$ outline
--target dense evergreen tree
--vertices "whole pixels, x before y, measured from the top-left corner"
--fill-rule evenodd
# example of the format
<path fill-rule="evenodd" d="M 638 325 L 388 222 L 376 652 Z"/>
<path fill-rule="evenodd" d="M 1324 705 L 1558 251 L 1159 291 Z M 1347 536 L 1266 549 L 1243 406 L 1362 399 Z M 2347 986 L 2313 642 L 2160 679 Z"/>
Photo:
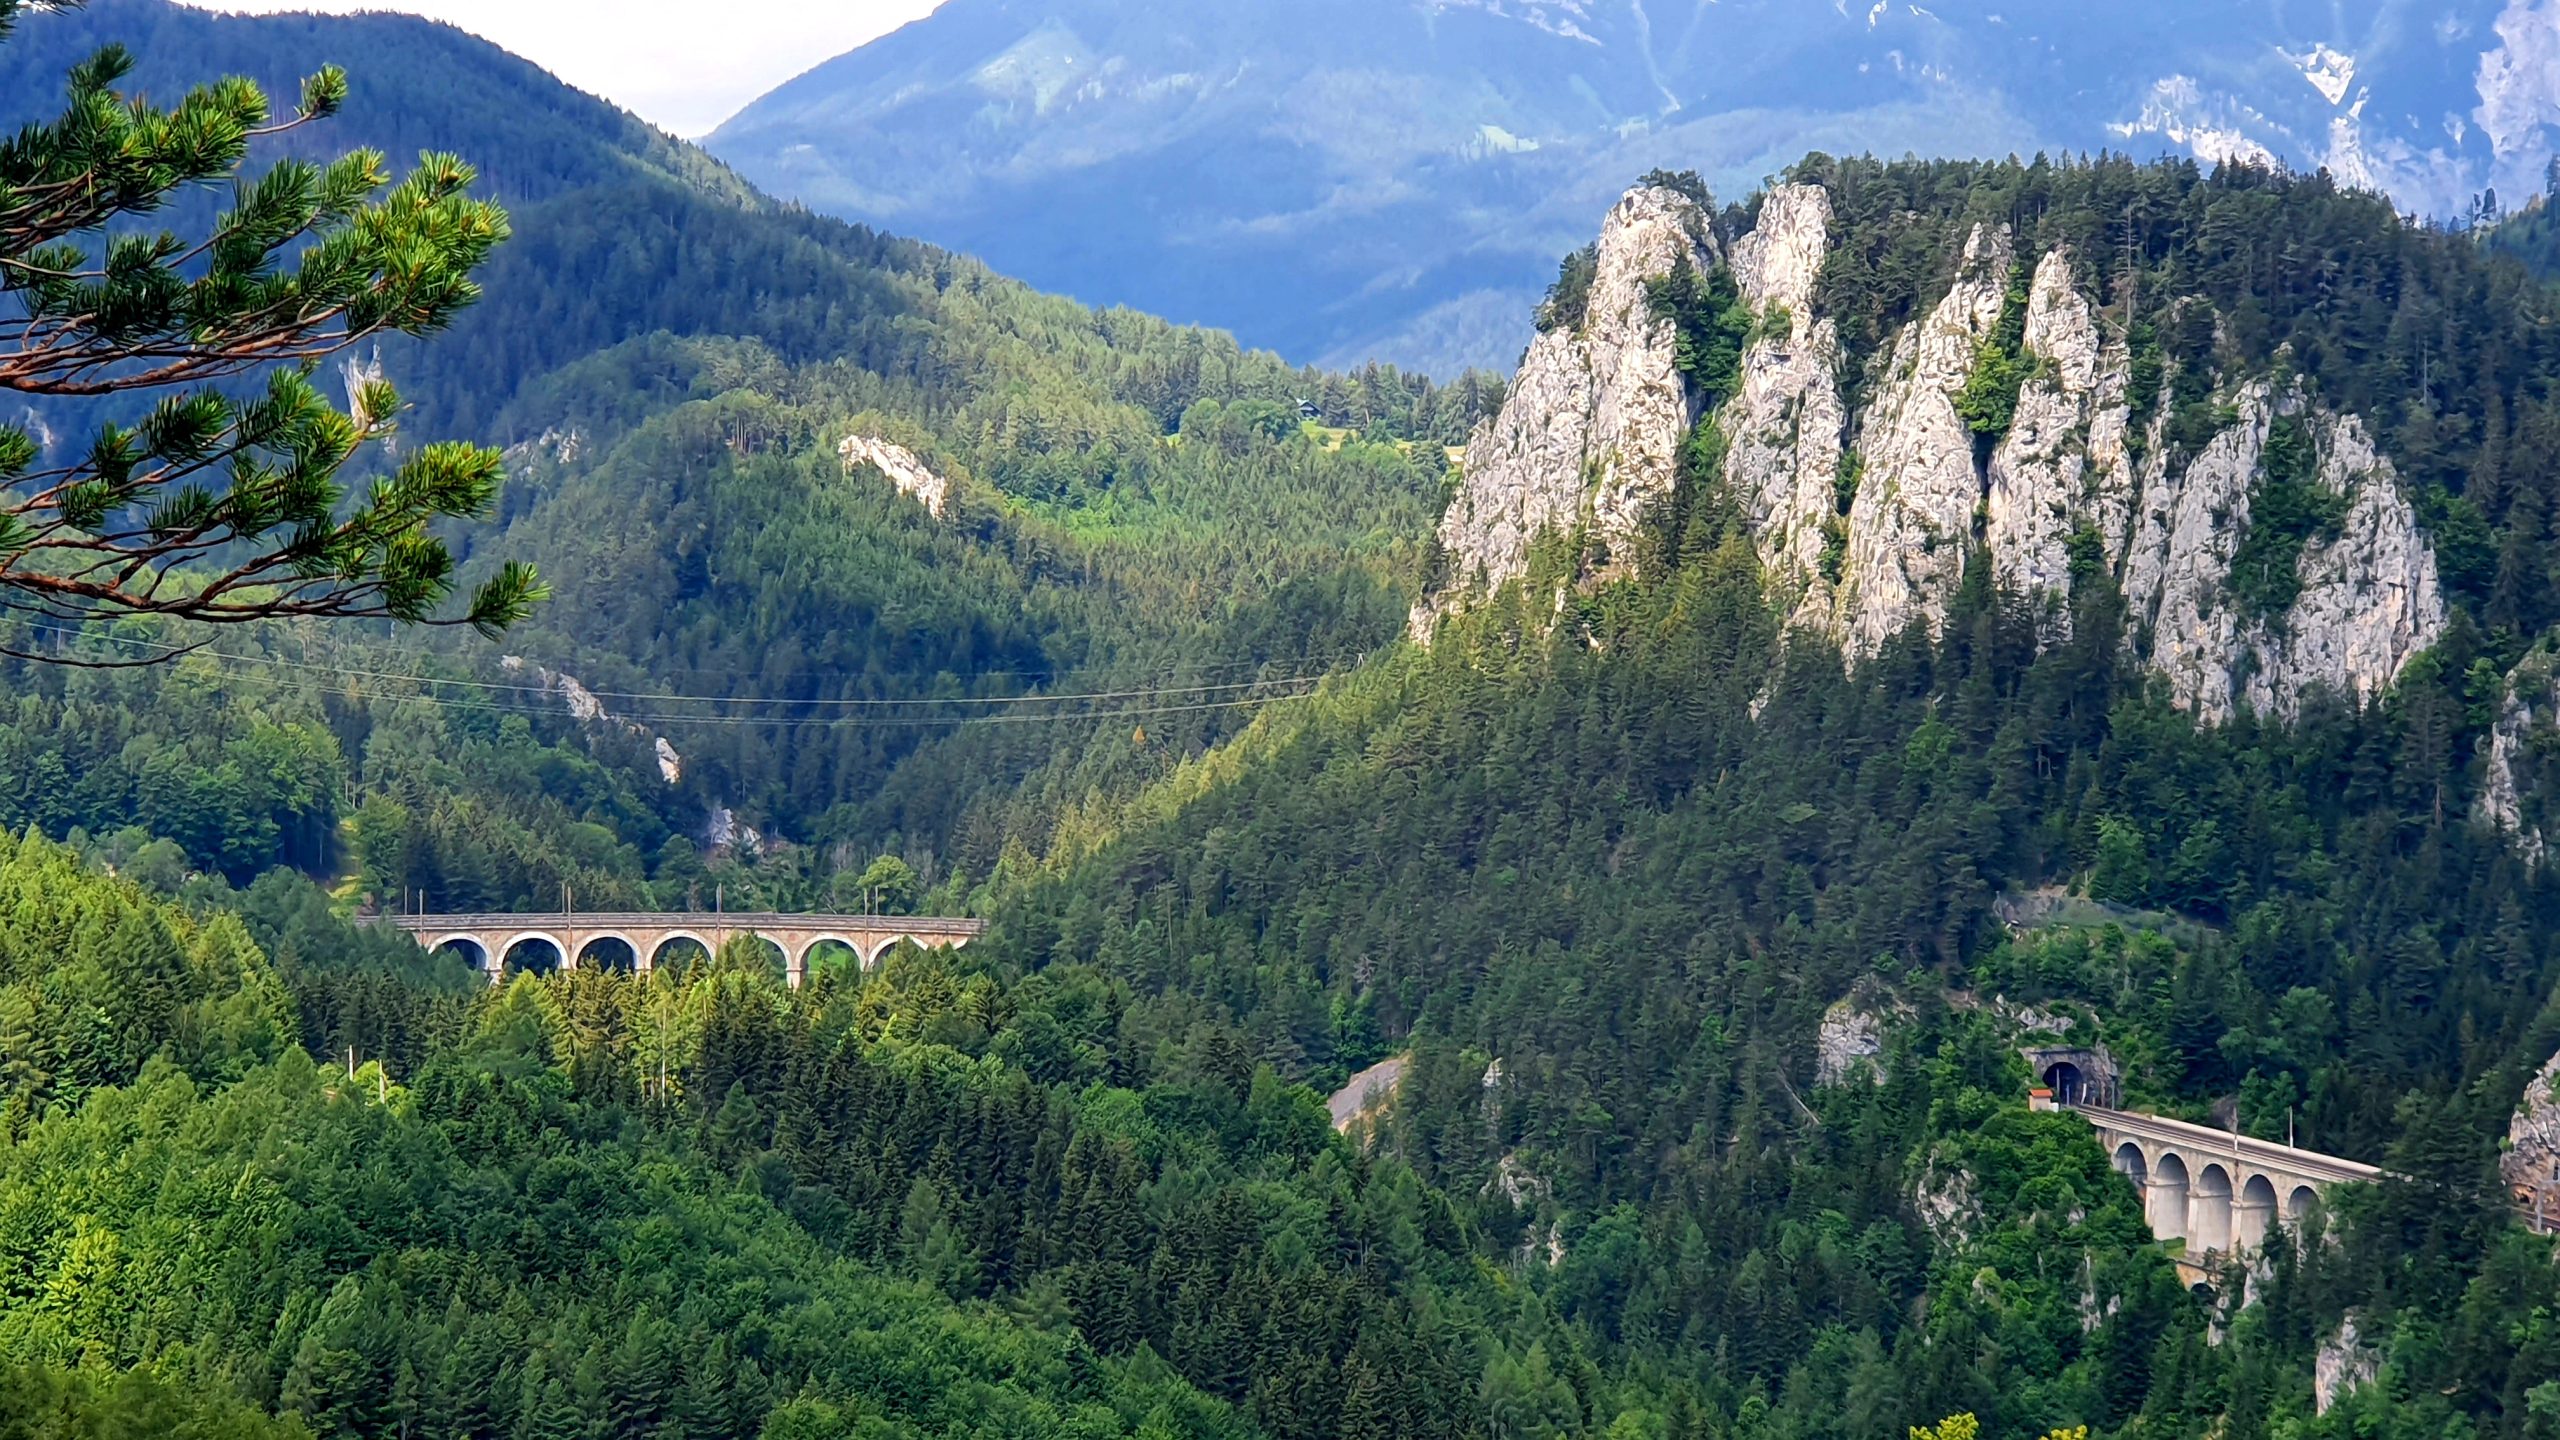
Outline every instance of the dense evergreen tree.
<path fill-rule="evenodd" d="M 264 92 L 238 76 L 199 86 L 167 111 L 116 91 L 134 62 L 112 44 L 72 68 L 62 117 L 25 128 L 0 151 L 0 292 L 16 313 L 0 317 L 0 392 L 69 399 L 149 394 L 159 401 L 145 419 L 105 425 L 84 455 L 50 456 L 25 422 L 0 423 L 0 589 L 13 609 L 73 623 L 138 613 L 231 624 L 283 615 L 382 616 L 413 623 L 433 619 L 453 589 L 454 556 L 430 524 L 485 515 L 502 475 L 496 451 L 457 443 L 421 446 L 352 507 L 337 475 L 368 444 L 389 438 L 400 400 L 379 379 L 350 386 L 348 414 L 328 406 L 308 377 L 319 360 L 375 337 L 429 335 L 478 297 L 471 275 L 508 231 L 503 211 L 468 194 L 473 171 L 452 155 L 430 154 L 395 188 L 378 152 L 356 151 L 324 165 L 287 158 L 253 178 L 241 172 L 252 140 L 322 121 L 345 103 L 347 76 L 328 66 L 304 81 L 297 115 L 273 124 Z M 506 564 L 475 589 L 462 619 L 492 635 L 522 618 L 544 592 L 530 569 Z M 197 241 L 137 227 L 175 195 L 231 179 L 236 198 Z M 6 42 L 31 0 L 0 0 L 0 43 Z M 264 375 L 264 395 L 232 393 L 221 382 Z M 32 0 L 36 10 L 74 9 L 79 0 Z"/>

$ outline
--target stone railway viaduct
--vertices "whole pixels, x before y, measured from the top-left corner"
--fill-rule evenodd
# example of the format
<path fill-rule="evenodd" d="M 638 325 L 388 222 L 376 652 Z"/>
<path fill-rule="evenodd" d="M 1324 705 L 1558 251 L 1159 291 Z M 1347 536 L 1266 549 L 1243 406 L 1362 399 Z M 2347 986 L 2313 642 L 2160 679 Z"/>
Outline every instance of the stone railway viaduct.
<path fill-rule="evenodd" d="M 2279 1218 L 2289 1227 L 2297 1225 L 2331 1186 L 2378 1180 L 2383 1173 L 2376 1167 L 2172 1119 L 2082 1106 L 2076 1108 L 2095 1128 L 2116 1169 L 2129 1177 L 2143 1196 L 2146 1217 L 2160 1241 L 2185 1240 L 2188 1256 L 2233 1254 L 2258 1249 Z"/>
<path fill-rule="evenodd" d="M 2042 1083 L 2033 1100 L 2036 1106 L 2074 1111 L 2092 1124 L 2114 1167 L 2140 1191 L 2148 1224 L 2160 1242 L 2184 1241 L 2181 1264 L 2199 1276 L 2209 1268 L 2204 1260 L 2258 1250 L 2278 1221 L 2295 1227 L 2332 1186 L 2377 1180 L 2384 1173 L 2374 1166 L 2191 1123 L 2120 1110 L 2120 1083 L 2114 1060 L 2102 1047 L 2042 1046 L 2022 1051 Z"/>
<path fill-rule="evenodd" d="M 616 962 L 589 953 L 601 942 L 621 942 L 639 974 L 651 972 L 668 946 L 687 941 L 714 955 L 732 938 L 753 935 L 778 949 L 789 984 L 801 985 L 816 947 L 832 941 L 853 951 L 863 969 L 874 968 L 889 948 L 904 940 L 927 948 L 958 948 L 984 933 L 984 921 L 925 917 L 701 913 L 647 914 L 546 914 L 406 915 L 384 918 L 412 936 L 426 949 L 463 948 L 495 984 L 502 979 L 507 956 L 529 942 L 549 947 L 554 967 L 571 971 L 588 965 L 611 966 Z"/>

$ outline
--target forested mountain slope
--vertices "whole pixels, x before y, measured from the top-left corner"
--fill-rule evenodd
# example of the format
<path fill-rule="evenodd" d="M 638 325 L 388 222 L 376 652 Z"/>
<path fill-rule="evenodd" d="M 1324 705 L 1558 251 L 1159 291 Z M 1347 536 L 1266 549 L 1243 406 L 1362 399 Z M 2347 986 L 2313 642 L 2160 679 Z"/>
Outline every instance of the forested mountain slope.
<path fill-rule="evenodd" d="M 77 11 L 26 17 L 3 51 L 11 84 L 0 96 L 0 118 L 11 127 L 59 112 L 65 74 L 106 44 L 123 44 L 139 62 L 125 88 L 168 105 L 188 87 L 223 75 L 244 75 L 274 96 L 295 96 L 302 78 L 330 59 L 366 72 L 333 125 L 289 139 L 298 153 L 334 155 L 357 144 L 375 145 L 398 163 L 423 150 L 450 150 L 480 159 L 484 190 L 510 205 L 553 196 L 581 186 L 637 174 L 671 176 L 747 199 L 749 190 L 704 156 L 608 104 L 562 84 L 541 68 L 455 28 L 397 14 L 229 16 L 158 0 L 89 0 Z"/>
<path fill-rule="evenodd" d="M 1772 194 L 1718 210 L 1689 177 L 1655 176 L 1565 270 L 1502 415 L 1478 431 L 1416 624 L 1426 643 L 1255 729 L 1160 790 L 1092 859 L 1005 904 L 999 942 L 1021 957 L 1093 953 L 1157 998 L 1132 1013 L 1217 1014 L 1293 1065 L 1331 1075 L 1410 1049 L 1385 1144 L 1447 1190 L 1487 1196 L 1491 1228 L 1557 1263 L 1556 1302 L 1618 1357 L 1725 1397 L 1736 1424 L 1822 1427 L 1891 1395 L 1919 1415 L 1962 1404 L 2009 1434 L 2068 1419 L 2136 1433 L 2539 1433 L 2554 1362 L 2528 1312 L 2550 1302 L 2549 1250 L 2503 1222 L 2498 1140 L 2559 1039 L 2554 902 L 2538 816 L 2552 723 L 2548 291 L 2467 237 L 2410 226 L 2377 201 L 2245 168 L 1879 164 L 1814 158 Z M 2198 1342 L 2198 1313 L 2040 1258 L 1975 1206 L 2015 1194 L 2043 1213 L 2079 1216 L 2111 1187 L 2046 1155 L 2019 1172 L 1958 1152 L 2000 1129 L 1996 1111 L 1937 1104 L 1880 1133 L 1852 1058 L 1878 1035 L 1885 1095 L 1947 1075 L 1914 1051 L 1971 1028 L 2105 1045 L 2126 1065 L 2129 1102 L 2384 1164 L 2411 1178 L 2330 1217 L 2343 1245 L 2286 1254 L 2216 1346 Z M 2103 906 L 2085 926 L 2037 921 L 2064 886 Z M 2387 1378 L 2352 1402 L 2315 1374 L 2352 1374 L 2370 1355 Z M 2093 1249 L 2130 1258 L 2141 1239 L 2100 1232 Z M 2551 1158 L 2519 1125 L 2524 1177 Z"/>
<path fill-rule="evenodd" d="M 417 404 L 411 430 L 514 445 L 505 509 L 474 555 L 541 560 L 561 591 L 504 664 L 479 644 L 279 626 L 146 671 L 0 666 L 0 820 L 0 876 L 0 1433 L 138 1414 L 122 1432 L 827 1437 L 938 1433 L 1888 1440 L 1967 1411 L 1989 1436 L 2544 1437 L 2560 1422 L 2560 1268 L 2508 1213 L 2496 1142 L 2560 1037 L 2560 886 L 2542 860 L 2554 685 L 2550 297 L 2513 264 L 2330 185 L 2239 167 L 1804 162 L 1771 194 L 1720 207 L 1691 176 L 1654 175 L 1548 297 L 1529 362 L 1509 388 L 1294 371 L 1215 336 L 1043 297 L 942 252 L 766 204 L 600 110 L 555 97 L 567 131 L 557 183 L 510 182 L 518 236 L 463 328 L 382 362 Z M 786 989 L 750 945 L 640 978 L 599 969 L 478 986 L 353 916 L 402 893 L 447 907 L 859 905 L 861 861 L 886 849 L 925 872 L 922 905 L 989 915 L 983 943 Z M 2080 1117 L 2029 1110 L 2023 1040 L 2106 1045 L 2135 1104 L 2389 1165 L 2192 1290 Z M 1404 1079 L 1350 1136 L 1329 1133 L 1320 1090 L 1393 1056 Z M 196 639 L 137 625 L 56 643 L 98 660 Z M 365 21 L 383 62 L 452 33 Z"/>
<path fill-rule="evenodd" d="M 880 849 L 907 851 L 930 882 L 962 869 L 983 880 L 1015 833 L 1043 835 L 1073 809 L 1130 788 L 1278 694 L 1392 638 L 1446 461 L 1486 398 L 1482 382 L 1447 390 L 1381 369 L 1345 377 L 1291 369 L 1215 335 L 1042 297 L 958 257 L 767 202 L 696 152 L 452 29 L 400 18 L 252 20 L 121 0 L 28 19 L 0 55 L 10 109 L 41 114 L 70 58 L 111 39 L 149 46 L 139 81 L 158 93 L 235 68 L 280 80 L 335 54 L 352 62 L 357 100 L 310 144 L 457 147 L 512 204 L 515 236 L 482 277 L 486 296 L 451 333 L 374 356 L 412 406 L 407 433 L 517 445 L 498 526 L 454 537 L 475 555 L 542 561 L 560 597 L 509 643 L 539 666 L 581 681 L 653 732 L 573 724 L 557 684 L 470 641 L 425 660 L 449 684 L 405 684 L 421 656 L 340 632 L 233 637 L 196 662 L 189 684 L 21 671 L 10 824 L 106 832 L 134 819 L 239 881 L 274 863 L 355 871 L 362 890 L 466 908 L 581 892 L 594 903 L 677 903 L 716 892 L 803 904 Z M 947 495 L 931 510 L 899 493 L 883 467 L 932 474 Z M 128 657 L 183 637 L 136 630 L 106 647 Z M 1122 701 L 1005 705 L 1012 697 L 1096 694 Z M 373 818 L 344 844 L 336 822 L 370 799 Z M 56 417 L 55 443 L 69 445 L 88 419 Z"/>
<path fill-rule="evenodd" d="M 0 1429 L 37 1436 L 664 1436 L 1144 1435 L 1153 1440 L 1314 1433 L 1484 1434 L 1481 1366 L 1517 1367 L 1550 1405 L 1571 1337 L 1503 1339 L 1514 1304 L 1469 1252 L 1451 1206 L 1398 1165 L 1361 1158 L 1327 1131 L 1322 1103 L 1211 1043 L 1193 1061 L 1112 1051 L 1110 986 L 1072 967 L 1009 988 L 910 956 L 872 984 L 786 992 L 747 955 L 650 983 L 596 973 L 469 998 L 272 964 L 237 917 L 195 920 L 41 842 L 0 839 L 0 1043 Z M 364 1060 L 343 1069 L 307 1058 L 345 1042 Z"/>

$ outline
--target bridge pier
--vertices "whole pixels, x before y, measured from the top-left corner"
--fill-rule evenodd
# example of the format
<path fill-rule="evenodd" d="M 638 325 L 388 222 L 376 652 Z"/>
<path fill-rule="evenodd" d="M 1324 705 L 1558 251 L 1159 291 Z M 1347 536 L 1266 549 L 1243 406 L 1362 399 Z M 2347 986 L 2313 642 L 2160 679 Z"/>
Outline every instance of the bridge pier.
<path fill-rule="evenodd" d="M 873 969 L 897 943 L 910 943 L 927 948 L 960 948 L 984 933 L 983 921 L 934 917 L 726 914 L 715 917 L 601 913 L 574 915 L 425 915 L 384 917 L 430 951 L 458 944 L 472 949 L 493 985 L 503 981 L 506 957 L 520 944 L 535 940 L 551 947 L 563 972 L 575 972 L 586 947 L 599 940 L 616 940 L 631 949 L 636 974 L 652 975 L 660 952 L 675 941 L 692 941 L 714 956 L 731 939 L 749 935 L 769 942 L 781 953 L 783 978 L 795 988 L 805 983 L 811 959 L 820 944 L 837 943 L 852 951 L 862 969 Z"/>

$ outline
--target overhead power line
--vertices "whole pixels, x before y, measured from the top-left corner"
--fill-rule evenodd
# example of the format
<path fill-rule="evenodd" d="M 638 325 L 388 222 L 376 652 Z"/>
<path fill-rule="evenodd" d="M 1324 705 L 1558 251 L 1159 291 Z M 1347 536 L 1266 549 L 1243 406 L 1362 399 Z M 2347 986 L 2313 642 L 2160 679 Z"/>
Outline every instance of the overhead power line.
<path fill-rule="evenodd" d="M 681 726 L 724 725 L 781 728 L 946 728 L 971 725 L 1046 723 L 1157 716 L 1243 708 L 1311 694 L 1328 670 L 1234 682 L 1006 697 L 951 697 L 946 699 L 816 700 L 587 690 L 593 697 L 647 703 L 787 707 L 857 710 L 1024 706 L 1060 707 L 1022 713 L 926 716 L 904 714 L 752 715 L 605 711 L 604 720 L 653 729 Z M 525 698 L 558 695 L 559 684 L 481 681 L 323 664 L 88 632 L 71 627 L 30 626 L 35 631 L 137 647 L 161 653 L 239 666 L 271 666 L 338 680 L 392 681 Z M 468 699 L 428 694 L 393 697 L 351 688 L 319 685 L 321 693 L 352 700 L 396 699 L 450 710 L 521 713 L 521 707 L 489 698 Z M 1096 703 L 1120 707 L 1100 710 L 1062 708 Z M 1240 696 L 1235 692 L 1276 689 L 1276 693 Z"/>

